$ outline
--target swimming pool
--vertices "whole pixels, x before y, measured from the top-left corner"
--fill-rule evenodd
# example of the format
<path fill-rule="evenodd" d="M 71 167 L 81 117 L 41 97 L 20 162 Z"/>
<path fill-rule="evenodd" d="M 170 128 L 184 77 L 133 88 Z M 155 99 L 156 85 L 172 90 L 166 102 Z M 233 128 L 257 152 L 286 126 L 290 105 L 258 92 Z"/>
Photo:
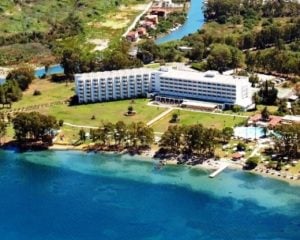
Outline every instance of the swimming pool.
<path fill-rule="evenodd" d="M 234 136 L 246 139 L 256 139 L 260 138 L 264 136 L 264 129 L 261 127 L 235 127 L 234 130 Z"/>
<path fill-rule="evenodd" d="M 60 64 L 56 64 L 56 65 L 49 66 L 47 73 L 47 75 L 51 75 L 56 74 L 64 73 L 64 69 Z M 42 67 L 35 70 L 35 77 L 41 77 L 46 74 L 46 71 L 45 67 Z"/>

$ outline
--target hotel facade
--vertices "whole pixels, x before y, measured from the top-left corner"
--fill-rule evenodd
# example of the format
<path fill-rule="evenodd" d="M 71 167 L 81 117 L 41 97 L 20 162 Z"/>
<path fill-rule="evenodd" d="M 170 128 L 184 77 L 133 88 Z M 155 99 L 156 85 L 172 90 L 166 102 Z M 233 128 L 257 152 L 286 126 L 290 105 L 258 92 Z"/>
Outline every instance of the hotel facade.
<path fill-rule="evenodd" d="M 108 101 L 118 99 L 128 99 L 149 94 L 156 97 L 157 100 L 164 99 L 183 101 L 187 99 L 219 103 L 225 105 L 238 105 L 244 108 L 248 108 L 252 104 L 251 85 L 246 77 L 240 77 L 227 75 L 223 75 L 215 71 L 199 72 L 176 70 L 169 68 L 162 68 L 158 70 L 143 68 L 133 69 L 112 71 L 91 73 L 77 74 L 75 76 L 76 93 L 80 103 Z"/>

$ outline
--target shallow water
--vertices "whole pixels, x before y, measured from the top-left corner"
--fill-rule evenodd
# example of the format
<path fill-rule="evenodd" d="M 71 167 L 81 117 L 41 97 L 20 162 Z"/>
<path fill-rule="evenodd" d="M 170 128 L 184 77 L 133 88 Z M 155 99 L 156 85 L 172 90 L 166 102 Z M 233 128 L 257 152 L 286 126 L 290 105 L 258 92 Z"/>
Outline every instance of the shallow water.
<path fill-rule="evenodd" d="M 175 40 L 178 40 L 192 33 L 197 32 L 197 30 L 201 28 L 201 27 L 204 23 L 204 15 L 202 10 L 203 4 L 203 0 L 191 0 L 191 5 L 188 12 L 188 17 L 185 23 L 178 29 L 163 37 L 157 39 L 155 43 L 160 44 Z"/>
<path fill-rule="evenodd" d="M 42 239 L 48 240 L 85 239 L 226 239 L 300 239 L 300 187 L 290 185 L 284 182 L 264 178 L 256 175 L 235 171 L 227 170 L 214 179 L 208 178 L 207 172 L 183 167 L 174 166 L 155 171 L 153 162 L 142 162 L 140 158 L 110 154 L 89 154 L 78 152 L 56 151 L 17 153 L 2 150 L 0 154 L 0 235 L 3 240 L 29 239 L 33 240 Z"/>

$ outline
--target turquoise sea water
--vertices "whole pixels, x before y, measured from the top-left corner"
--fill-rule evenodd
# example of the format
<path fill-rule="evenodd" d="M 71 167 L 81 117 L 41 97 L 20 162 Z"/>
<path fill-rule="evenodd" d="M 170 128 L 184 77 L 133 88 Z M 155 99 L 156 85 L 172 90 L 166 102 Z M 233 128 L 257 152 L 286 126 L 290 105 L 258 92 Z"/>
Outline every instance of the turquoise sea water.
<path fill-rule="evenodd" d="M 142 162 L 139 157 L 119 156 L 121 155 L 56 151 L 18 153 L 7 151 L 0 151 L 0 240 L 43 240 L 142 239 L 202 239 L 206 240 L 227 239 L 291 239 L 300 240 L 300 187 L 242 172 L 227 170 L 215 179 L 210 179 L 205 171 L 194 170 L 187 167 L 169 166 L 157 172 L 152 162 Z"/>
<path fill-rule="evenodd" d="M 204 15 L 202 9 L 204 0 L 191 0 L 191 5 L 188 12 L 188 17 L 185 23 L 178 29 L 163 37 L 157 39 L 155 43 L 160 44 L 175 40 L 178 40 L 188 35 L 197 31 L 204 23 Z"/>

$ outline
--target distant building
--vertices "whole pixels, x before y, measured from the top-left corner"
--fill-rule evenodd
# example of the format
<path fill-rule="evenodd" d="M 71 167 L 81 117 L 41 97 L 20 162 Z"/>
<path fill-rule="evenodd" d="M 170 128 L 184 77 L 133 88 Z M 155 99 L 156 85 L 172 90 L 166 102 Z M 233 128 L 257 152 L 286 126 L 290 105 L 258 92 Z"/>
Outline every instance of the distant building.
<path fill-rule="evenodd" d="M 191 105 L 195 108 L 207 108 L 212 109 L 217 107 L 222 109 L 226 105 L 232 106 L 236 104 L 246 109 L 252 104 L 250 90 L 251 86 L 247 78 L 222 75 L 215 71 L 201 72 L 181 71 L 168 68 L 162 68 L 159 70 L 141 68 L 135 69 L 79 74 L 75 75 L 76 92 L 80 102 L 91 102 L 104 101 L 116 99 L 133 98 L 142 95 L 146 95 L 150 93 L 158 100 L 172 101 L 178 103 L 182 103 L 187 105 Z M 215 104 L 202 104 L 191 101 L 186 101 L 186 99 L 209 102 Z"/>
<path fill-rule="evenodd" d="M 148 15 L 144 18 L 148 21 L 154 22 L 152 23 L 156 25 L 158 24 L 158 16 L 156 15 Z"/>
<path fill-rule="evenodd" d="M 129 32 L 126 36 L 126 39 L 131 42 L 133 42 L 137 41 L 139 36 L 138 32 L 134 31 Z"/>
<path fill-rule="evenodd" d="M 139 27 L 137 30 L 137 32 L 140 38 L 141 37 L 146 36 L 147 35 L 147 31 L 146 28 L 142 27 Z"/>
<path fill-rule="evenodd" d="M 173 7 L 173 3 L 172 0 L 162 0 L 162 7 L 164 8 L 168 8 Z"/>

